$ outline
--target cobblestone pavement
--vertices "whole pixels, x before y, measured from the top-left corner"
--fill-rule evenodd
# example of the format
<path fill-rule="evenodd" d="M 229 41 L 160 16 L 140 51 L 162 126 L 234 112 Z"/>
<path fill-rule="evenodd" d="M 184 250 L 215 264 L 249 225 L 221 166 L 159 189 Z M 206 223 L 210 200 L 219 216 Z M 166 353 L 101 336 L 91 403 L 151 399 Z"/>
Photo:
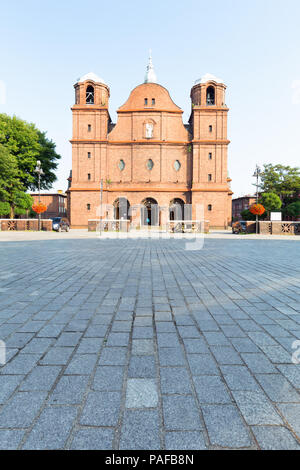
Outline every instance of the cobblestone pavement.
<path fill-rule="evenodd" d="M 6 342 L 7 362 L 0 370 L 0 449 L 214 449 L 223 448 L 300 449 L 300 365 L 292 363 L 292 354 L 300 359 L 300 344 L 294 342 L 300 339 L 300 287 L 299 243 L 273 240 L 206 240 L 202 251 L 187 251 L 182 240 L 109 240 L 88 239 L 1 243 L 0 251 L 0 338 Z"/>

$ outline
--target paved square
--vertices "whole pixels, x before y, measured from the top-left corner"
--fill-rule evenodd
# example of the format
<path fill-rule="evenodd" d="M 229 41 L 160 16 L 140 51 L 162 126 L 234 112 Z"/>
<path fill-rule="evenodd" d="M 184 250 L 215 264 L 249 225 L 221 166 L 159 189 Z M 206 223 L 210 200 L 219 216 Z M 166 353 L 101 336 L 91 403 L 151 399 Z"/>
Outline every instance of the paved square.
<path fill-rule="evenodd" d="M 149 379 L 131 379 L 129 378 L 127 382 L 126 401 L 126 408 L 155 408 L 158 404 L 158 399 L 157 386 L 155 380 Z"/>
<path fill-rule="evenodd" d="M 6 364 L 0 367 L 0 449 L 234 449 L 300 449 L 300 341 L 300 240 L 206 239 L 202 251 L 185 250 L 185 240 L 113 239 L 100 240 L 96 238 L 79 239 L 65 238 L 43 240 L 43 233 L 32 241 L 7 241 L 0 244 L 0 339 L 6 343 Z"/>

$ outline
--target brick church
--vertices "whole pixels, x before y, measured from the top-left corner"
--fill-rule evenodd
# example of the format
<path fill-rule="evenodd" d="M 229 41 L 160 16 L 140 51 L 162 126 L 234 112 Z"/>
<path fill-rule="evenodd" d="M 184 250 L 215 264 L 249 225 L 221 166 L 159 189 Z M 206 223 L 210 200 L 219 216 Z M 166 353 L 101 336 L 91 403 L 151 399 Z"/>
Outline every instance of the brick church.
<path fill-rule="evenodd" d="M 225 103 L 225 85 L 223 81 L 209 74 L 196 81 L 191 90 L 191 114 L 188 124 L 183 124 L 182 118 L 183 110 L 173 102 L 167 89 L 158 84 L 150 56 L 144 82 L 132 90 L 127 101 L 117 110 L 118 118 L 116 124 L 112 123 L 109 112 L 110 88 L 104 81 L 93 73 L 83 76 L 75 85 L 75 103 L 73 107 L 72 170 L 69 180 L 68 197 L 69 218 L 72 228 L 86 228 L 90 219 L 99 219 L 101 192 L 102 196 L 103 219 L 130 219 L 133 226 L 140 227 L 147 225 L 163 225 L 169 220 L 197 220 L 197 205 L 204 205 L 204 219 L 209 221 L 210 227 L 226 228 L 231 220 L 231 193 L 227 169 L 227 153 L 229 141 L 227 137 L 227 117 L 228 109 Z"/>

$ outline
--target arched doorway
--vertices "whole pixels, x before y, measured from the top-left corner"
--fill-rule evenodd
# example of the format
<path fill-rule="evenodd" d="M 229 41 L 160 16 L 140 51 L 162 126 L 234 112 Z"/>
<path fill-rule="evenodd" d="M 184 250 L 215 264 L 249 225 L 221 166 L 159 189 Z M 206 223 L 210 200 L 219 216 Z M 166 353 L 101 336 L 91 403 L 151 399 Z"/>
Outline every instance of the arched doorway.
<path fill-rule="evenodd" d="M 185 204 L 183 200 L 178 198 L 174 198 L 170 203 L 169 210 L 169 220 L 172 221 L 180 220 L 184 220 L 184 204 Z"/>
<path fill-rule="evenodd" d="M 128 220 L 129 218 L 129 212 L 130 204 L 128 200 L 124 197 L 120 197 L 115 200 L 113 204 L 114 208 L 114 219 L 117 220 Z"/>
<path fill-rule="evenodd" d="M 152 198 L 147 198 L 142 201 L 141 214 L 141 225 L 152 226 L 158 226 L 159 224 L 159 208 L 158 204 L 156 200 Z"/>

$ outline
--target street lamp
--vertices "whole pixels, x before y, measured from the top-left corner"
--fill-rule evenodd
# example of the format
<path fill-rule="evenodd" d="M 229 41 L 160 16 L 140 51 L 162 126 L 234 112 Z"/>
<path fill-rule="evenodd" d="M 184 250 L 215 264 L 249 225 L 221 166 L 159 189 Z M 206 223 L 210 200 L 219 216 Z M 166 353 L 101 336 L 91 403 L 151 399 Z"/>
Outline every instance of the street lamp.
<path fill-rule="evenodd" d="M 256 187 L 256 205 L 258 202 L 258 191 L 259 183 L 258 183 L 261 172 L 262 172 L 259 166 L 257 164 L 256 167 L 254 174 L 253 175 L 256 179 L 256 183 L 254 184 Z M 256 234 L 258 234 L 258 214 L 256 214 Z"/>
<path fill-rule="evenodd" d="M 39 200 L 39 204 L 41 203 L 40 190 L 40 184 L 41 176 L 45 174 L 44 173 L 41 167 L 41 161 L 37 160 L 37 165 L 34 171 L 38 174 L 38 186 Z M 40 232 L 41 226 L 41 215 L 39 212 L 38 217 L 38 229 Z"/>

